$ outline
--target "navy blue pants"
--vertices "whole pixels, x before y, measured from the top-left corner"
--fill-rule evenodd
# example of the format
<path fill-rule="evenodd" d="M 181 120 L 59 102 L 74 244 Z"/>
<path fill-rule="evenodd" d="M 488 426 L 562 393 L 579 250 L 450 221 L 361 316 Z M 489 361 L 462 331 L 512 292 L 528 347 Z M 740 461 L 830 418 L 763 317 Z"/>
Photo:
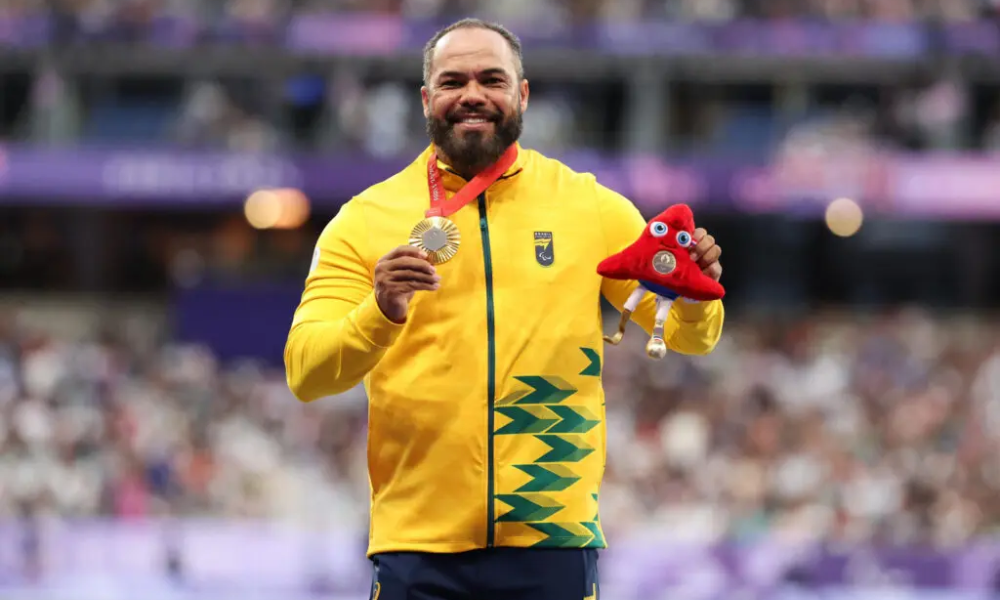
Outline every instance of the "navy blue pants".
<path fill-rule="evenodd" d="M 370 600 L 599 600 L 598 553 L 597 549 L 545 549 L 493 548 L 462 553 L 448 554 L 415 553 L 411 552 L 380 554 L 372 557 L 374 572 Z"/>

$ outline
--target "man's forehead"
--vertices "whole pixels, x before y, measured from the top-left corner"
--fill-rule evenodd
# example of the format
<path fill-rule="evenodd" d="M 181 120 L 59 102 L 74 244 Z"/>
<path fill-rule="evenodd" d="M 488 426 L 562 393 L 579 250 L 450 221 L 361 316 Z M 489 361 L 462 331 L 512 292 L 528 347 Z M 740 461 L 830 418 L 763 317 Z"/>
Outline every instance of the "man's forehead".
<path fill-rule="evenodd" d="M 508 42 L 498 33 L 491 30 L 478 28 L 457 29 L 442 37 L 436 45 L 433 57 L 433 71 L 438 72 L 443 70 L 452 71 L 474 71 L 499 68 L 509 71 L 514 69 L 514 58 Z"/>

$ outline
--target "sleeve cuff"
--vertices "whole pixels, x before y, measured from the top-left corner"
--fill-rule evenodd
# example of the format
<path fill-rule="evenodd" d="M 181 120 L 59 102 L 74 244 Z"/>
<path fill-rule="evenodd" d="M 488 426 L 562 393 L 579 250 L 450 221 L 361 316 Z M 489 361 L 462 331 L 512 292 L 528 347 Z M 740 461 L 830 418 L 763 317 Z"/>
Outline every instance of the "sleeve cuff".
<path fill-rule="evenodd" d="M 718 305 L 723 301 L 717 300 L 704 302 L 685 299 L 682 298 L 672 304 L 682 322 L 700 322 L 705 320 L 718 310 Z"/>
<path fill-rule="evenodd" d="M 387 348 L 393 344 L 405 326 L 405 324 L 396 323 L 388 319 L 381 310 L 376 302 L 374 293 L 370 293 L 355 310 L 352 320 L 361 335 L 365 337 L 372 345 L 382 348 Z"/>

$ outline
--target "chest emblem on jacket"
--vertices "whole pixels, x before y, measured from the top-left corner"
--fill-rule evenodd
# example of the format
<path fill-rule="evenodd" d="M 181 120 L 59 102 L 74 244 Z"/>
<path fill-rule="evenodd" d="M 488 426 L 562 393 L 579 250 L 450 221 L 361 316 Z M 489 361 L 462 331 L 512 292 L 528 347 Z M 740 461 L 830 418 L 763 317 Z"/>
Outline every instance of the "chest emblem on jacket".
<path fill-rule="evenodd" d="M 554 242 L 552 232 L 546 232 L 536 231 L 534 234 L 534 239 L 535 255 L 537 262 L 541 265 L 546 267 L 552 265 L 554 260 Z"/>

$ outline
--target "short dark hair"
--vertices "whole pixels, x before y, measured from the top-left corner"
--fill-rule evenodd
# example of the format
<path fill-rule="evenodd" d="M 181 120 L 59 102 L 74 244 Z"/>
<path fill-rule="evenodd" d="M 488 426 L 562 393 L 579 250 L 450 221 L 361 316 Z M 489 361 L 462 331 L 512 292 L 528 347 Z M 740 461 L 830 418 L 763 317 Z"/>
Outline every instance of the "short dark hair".
<path fill-rule="evenodd" d="M 424 47 L 423 56 L 423 83 L 428 86 L 435 47 L 441 39 L 450 32 L 461 29 L 484 29 L 496 32 L 504 38 L 510 47 L 515 58 L 515 70 L 519 80 L 524 80 L 523 57 L 522 46 L 519 38 L 508 29 L 499 23 L 489 22 L 475 18 L 467 18 L 456 22 L 436 32 Z"/>

